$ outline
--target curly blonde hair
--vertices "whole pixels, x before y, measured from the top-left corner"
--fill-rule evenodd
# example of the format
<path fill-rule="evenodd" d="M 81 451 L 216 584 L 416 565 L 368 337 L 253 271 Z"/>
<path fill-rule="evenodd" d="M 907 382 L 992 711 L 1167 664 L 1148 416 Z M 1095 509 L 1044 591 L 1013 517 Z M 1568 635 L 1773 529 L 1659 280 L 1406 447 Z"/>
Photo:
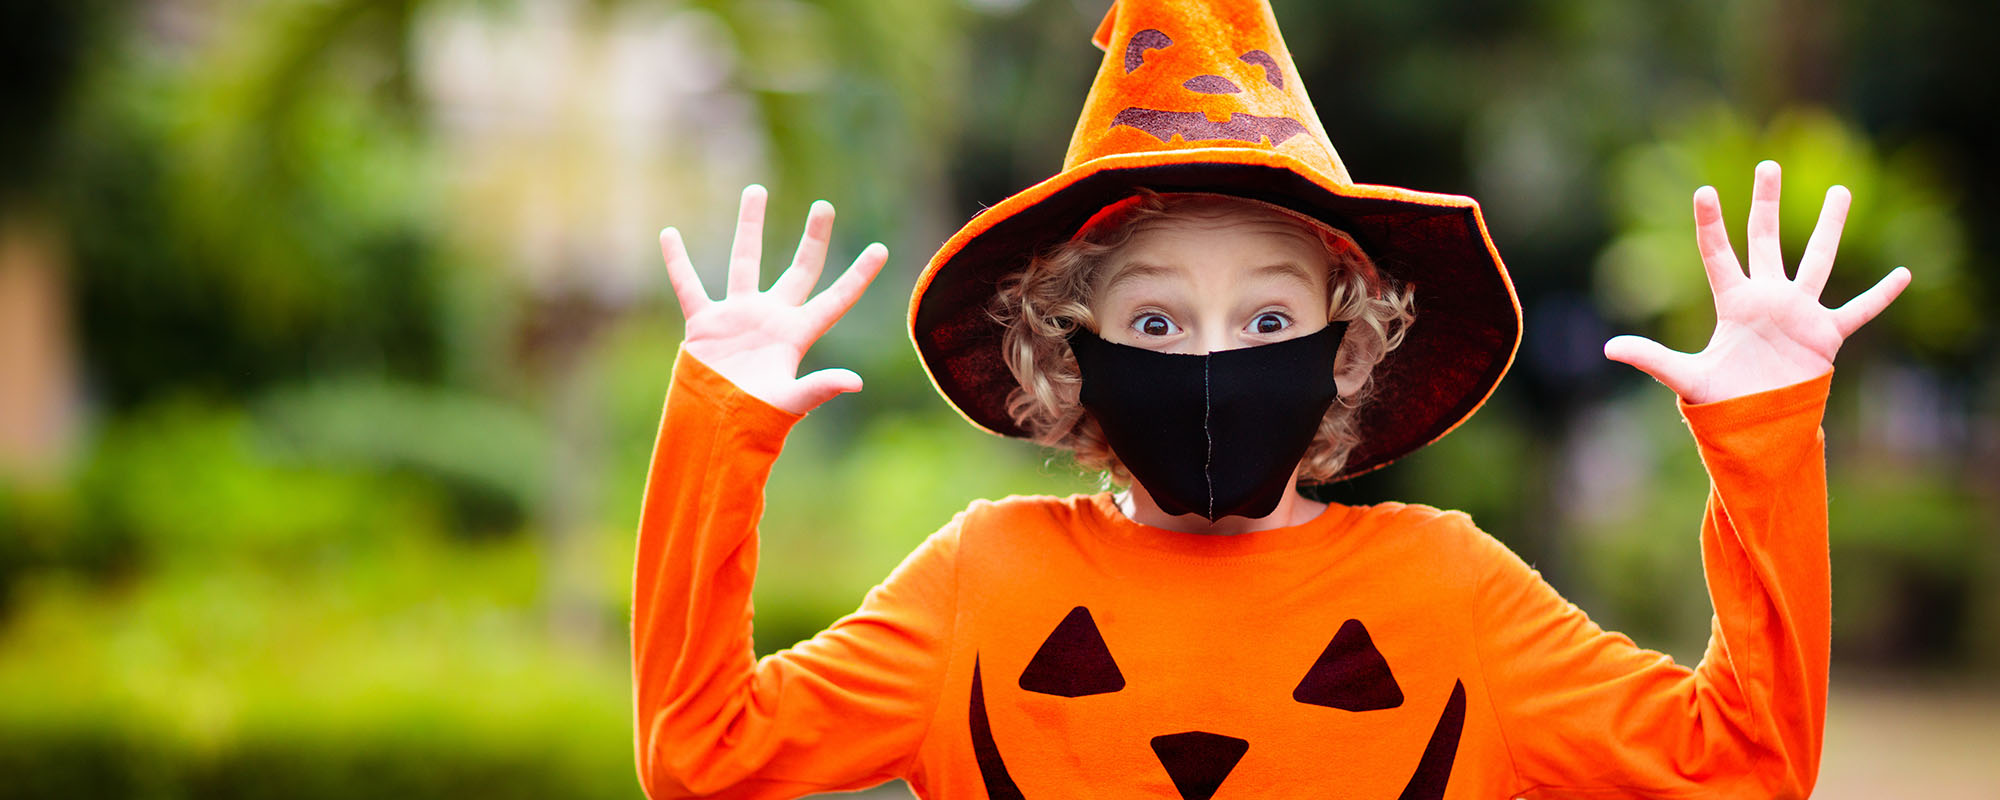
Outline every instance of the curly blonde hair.
<path fill-rule="evenodd" d="M 1380 275 L 1371 260 L 1347 233 L 1279 212 L 1259 201 L 1210 194 L 1162 194 L 1144 190 L 1105 220 L 1093 220 L 1079 236 L 1049 247 L 1030 261 L 1026 269 L 1002 280 L 988 312 L 1006 328 L 1002 343 L 1005 360 L 1019 385 L 1007 398 L 1007 413 L 1039 444 L 1072 452 L 1079 467 L 1107 472 L 1115 483 L 1130 484 L 1130 476 L 1110 448 L 1099 425 L 1079 404 L 1081 377 L 1066 337 L 1078 328 L 1099 330 L 1091 310 L 1093 290 L 1102 267 L 1143 227 L 1220 210 L 1244 210 L 1287 221 L 1324 246 L 1328 258 L 1328 320 L 1350 322 L 1332 370 L 1338 375 L 1359 369 L 1365 375 L 1401 342 L 1414 316 L 1413 292 Z M 1374 382 L 1366 376 L 1358 390 L 1341 396 L 1327 411 L 1302 462 L 1300 482 L 1323 483 L 1339 473 L 1360 437 L 1354 427 L 1355 411 L 1369 399 Z"/>

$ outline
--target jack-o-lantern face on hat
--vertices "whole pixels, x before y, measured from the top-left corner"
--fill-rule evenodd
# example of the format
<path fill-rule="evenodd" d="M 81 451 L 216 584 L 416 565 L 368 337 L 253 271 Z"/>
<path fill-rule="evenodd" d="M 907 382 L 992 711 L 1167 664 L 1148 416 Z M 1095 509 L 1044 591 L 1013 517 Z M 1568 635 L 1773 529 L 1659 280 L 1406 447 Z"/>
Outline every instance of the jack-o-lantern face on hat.
<path fill-rule="evenodd" d="M 1180 109 L 1126 106 L 1113 118 L 1112 126 L 1129 126 L 1169 143 L 1175 135 L 1188 142 L 1227 140 L 1256 144 L 1281 145 L 1295 136 L 1309 135 L 1305 125 L 1291 115 L 1265 116 L 1242 110 L 1227 110 L 1225 120 L 1211 119 L 1212 106 L 1227 105 L 1229 100 L 1265 85 L 1275 92 L 1283 92 L 1285 80 L 1282 66 L 1266 50 L 1254 49 L 1240 54 L 1235 61 L 1256 74 L 1253 78 L 1227 64 L 1194 65 L 1215 70 L 1200 72 L 1180 83 L 1181 88 L 1195 97 L 1187 98 L 1186 107 Z M 1125 72 L 1130 75 L 1144 69 L 1165 72 L 1182 65 L 1166 54 L 1175 46 L 1172 37 L 1157 29 L 1147 28 L 1132 35 L 1124 47 Z M 1166 84 L 1156 74 L 1137 78 Z"/>
<path fill-rule="evenodd" d="M 1293 708 L 1335 710 L 1353 713 L 1390 712 L 1404 705 L 1404 691 L 1362 622 L 1351 618 L 1343 623 L 1314 661 L 1296 666 L 1301 677 L 1290 689 L 1288 701 Z M 1019 690 L 1070 700 L 1125 691 L 1128 681 L 1087 607 L 1074 607 L 1040 645 L 1018 678 Z M 1208 800 L 1220 789 L 1255 742 L 1220 731 L 1170 729 L 1157 731 L 1131 730 L 1130 736 L 1146 737 L 1165 775 L 1183 800 Z M 1466 699 L 1462 682 L 1457 682 L 1432 727 L 1428 742 L 1420 753 L 1412 753 L 1413 772 L 1396 800 L 1441 798 L 1451 773 L 1464 720 Z M 974 753 L 990 799 L 1026 798 L 1010 773 L 1001 743 L 996 741 L 987 709 L 981 667 L 975 659 L 971 682 L 969 722 Z M 1245 709 L 1261 715 L 1282 713 L 1271 705 L 1286 687 L 1243 687 Z M 1123 717 L 1143 720 L 1147 715 L 1135 709 Z M 1301 726 L 1313 723 L 1309 713 L 1298 718 Z M 1050 746 L 1045 741 L 1020 744 Z"/>
<path fill-rule="evenodd" d="M 1097 82 L 1088 98 L 1066 162 L 1072 164 L 1107 154 L 1210 148 L 1257 148 L 1287 155 L 1344 179 L 1344 169 L 1332 151 L 1284 44 L 1259 2 L 1151 3 L 1123 0 L 1112 10 L 1094 40 L 1106 51 Z"/>

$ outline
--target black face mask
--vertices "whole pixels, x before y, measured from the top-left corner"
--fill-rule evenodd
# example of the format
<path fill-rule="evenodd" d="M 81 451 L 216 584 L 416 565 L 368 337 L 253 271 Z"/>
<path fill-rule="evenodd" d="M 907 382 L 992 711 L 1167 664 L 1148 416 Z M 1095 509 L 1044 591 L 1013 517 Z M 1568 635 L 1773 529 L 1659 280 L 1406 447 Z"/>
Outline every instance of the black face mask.
<path fill-rule="evenodd" d="M 1313 440 L 1321 419 L 1338 394 L 1332 368 L 1347 322 L 1333 322 L 1319 332 L 1281 342 L 1199 355 L 1169 354 L 1108 342 L 1080 327 L 1068 338 L 1082 377 L 1080 403 L 1099 423 L 1113 452 L 1167 514 L 1198 514 L 1213 522 L 1231 514 L 1257 519 L 1271 514 L 1290 485 L 1291 475 Z"/>

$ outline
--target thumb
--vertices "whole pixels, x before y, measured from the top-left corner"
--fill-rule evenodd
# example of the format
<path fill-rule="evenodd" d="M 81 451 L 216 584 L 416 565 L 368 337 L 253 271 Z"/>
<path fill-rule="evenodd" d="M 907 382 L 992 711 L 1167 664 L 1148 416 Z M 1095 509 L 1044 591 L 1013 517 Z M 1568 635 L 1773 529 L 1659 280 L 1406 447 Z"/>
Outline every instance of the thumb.
<path fill-rule="evenodd" d="M 1627 364 L 1640 370 L 1679 394 L 1685 395 L 1689 381 L 1683 370 L 1688 355 L 1670 349 L 1650 339 L 1632 335 L 1621 335 L 1608 340 L 1604 347 L 1604 354 L 1608 359 Z"/>
<path fill-rule="evenodd" d="M 834 368 L 816 371 L 799 378 L 797 384 L 799 396 L 808 412 L 841 393 L 860 391 L 863 387 L 863 381 L 857 374 L 847 369 Z"/>

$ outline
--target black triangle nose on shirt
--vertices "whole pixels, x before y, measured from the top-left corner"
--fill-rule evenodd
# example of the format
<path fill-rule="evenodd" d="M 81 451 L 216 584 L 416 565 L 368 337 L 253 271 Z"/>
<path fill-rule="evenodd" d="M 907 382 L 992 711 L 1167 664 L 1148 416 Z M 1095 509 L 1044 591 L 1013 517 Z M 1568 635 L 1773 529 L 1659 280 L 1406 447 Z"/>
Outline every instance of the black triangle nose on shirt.
<path fill-rule="evenodd" d="M 1247 740 L 1206 732 L 1194 731 L 1154 737 L 1151 745 L 1183 800 L 1209 800 L 1248 749 Z"/>

